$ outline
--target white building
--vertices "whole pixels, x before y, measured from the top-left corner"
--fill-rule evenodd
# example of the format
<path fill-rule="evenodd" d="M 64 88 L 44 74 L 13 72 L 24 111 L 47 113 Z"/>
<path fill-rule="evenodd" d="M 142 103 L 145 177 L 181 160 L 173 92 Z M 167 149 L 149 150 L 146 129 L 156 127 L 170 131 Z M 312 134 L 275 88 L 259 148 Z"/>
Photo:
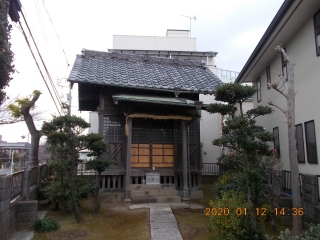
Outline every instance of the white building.
<path fill-rule="evenodd" d="M 286 64 L 279 53 L 273 49 L 275 46 L 280 44 L 285 48 L 288 55 L 293 57 L 295 64 L 294 71 L 295 93 L 295 113 L 296 135 L 298 155 L 299 169 L 300 173 L 319 175 L 320 171 L 318 156 L 318 152 L 320 152 L 320 118 L 319 103 L 320 97 L 319 93 L 320 65 L 320 1 L 303 1 L 285 0 L 281 7 L 240 73 L 236 81 L 240 83 L 250 82 L 254 84 L 259 90 L 253 99 L 254 107 L 261 105 L 267 105 L 270 100 L 279 106 L 286 108 L 286 99 L 280 94 L 267 86 L 267 82 L 279 82 L 281 81 L 274 72 L 283 73 L 286 77 Z M 284 170 L 290 170 L 289 161 L 287 123 L 285 115 L 277 109 L 270 115 L 257 118 L 257 123 L 278 136 L 274 144 L 274 148 L 279 152 Z M 282 88 L 286 93 L 286 87 Z"/>

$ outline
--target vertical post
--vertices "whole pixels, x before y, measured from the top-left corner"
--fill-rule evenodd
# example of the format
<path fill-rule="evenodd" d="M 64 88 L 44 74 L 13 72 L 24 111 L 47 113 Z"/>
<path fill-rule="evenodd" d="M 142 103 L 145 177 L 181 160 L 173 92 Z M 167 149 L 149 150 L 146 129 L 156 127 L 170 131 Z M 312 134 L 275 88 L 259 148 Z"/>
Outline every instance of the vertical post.
<path fill-rule="evenodd" d="M 102 178 L 102 189 L 105 189 L 105 184 L 106 178 L 105 174 Z"/>
<path fill-rule="evenodd" d="M 186 121 L 181 121 L 182 131 L 182 152 L 183 178 L 183 197 L 187 198 L 189 197 L 188 188 L 188 182 L 187 173 L 188 175 L 187 166 L 187 138 Z"/>
<path fill-rule="evenodd" d="M 21 189 L 22 193 L 22 196 L 24 196 L 26 201 L 30 200 L 29 199 L 30 191 L 31 180 L 31 176 L 32 170 L 25 170 L 23 173 L 23 178 L 22 191 Z"/>
<path fill-rule="evenodd" d="M 69 88 L 69 104 L 68 111 L 68 115 L 71 115 L 71 102 L 72 104 L 71 95 L 72 84 L 70 81 Z"/>
<path fill-rule="evenodd" d="M 127 151 L 126 168 L 126 173 L 125 196 L 125 203 L 127 199 L 127 201 L 130 202 L 131 195 L 130 184 L 130 178 L 131 160 L 131 149 L 132 131 L 132 118 L 129 117 L 127 120 L 128 127 L 129 129 L 127 139 Z"/>

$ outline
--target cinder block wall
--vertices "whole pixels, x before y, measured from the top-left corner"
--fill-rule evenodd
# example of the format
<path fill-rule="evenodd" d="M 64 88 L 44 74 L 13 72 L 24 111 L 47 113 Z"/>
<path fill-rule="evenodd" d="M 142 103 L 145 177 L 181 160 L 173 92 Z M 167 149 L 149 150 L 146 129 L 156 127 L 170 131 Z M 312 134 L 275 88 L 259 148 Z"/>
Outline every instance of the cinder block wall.
<path fill-rule="evenodd" d="M 303 174 L 302 177 L 302 199 L 303 203 L 302 204 L 304 211 L 303 220 L 305 225 L 309 227 L 311 226 L 310 223 L 320 224 L 320 217 L 319 196 L 319 192 L 317 176 L 315 175 L 307 174 Z"/>
<path fill-rule="evenodd" d="M 10 226 L 10 208 L 11 192 L 12 176 L 0 176 L 0 240 L 4 240 L 8 239 L 8 233 Z"/>
<path fill-rule="evenodd" d="M 32 190 L 30 193 L 30 171 L 25 171 L 23 178 L 23 187 L 21 195 L 18 199 L 11 203 L 12 179 L 12 175 L 6 176 L 0 176 L 0 240 L 6 240 L 17 230 L 27 230 L 31 228 L 32 223 L 36 220 L 37 214 L 38 201 L 26 201 L 31 197 L 37 199 L 37 191 L 38 187 L 36 186 L 31 189 Z"/>
<path fill-rule="evenodd" d="M 316 175 L 306 174 L 302 174 L 301 177 L 302 183 L 301 187 L 302 191 L 302 207 L 304 212 L 303 217 L 303 223 L 305 227 L 310 227 L 312 223 L 316 224 L 320 224 L 320 214 L 319 197 L 319 193 L 318 180 Z M 273 176 L 272 182 L 273 184 L 273 191 L 275 195 L 280 193 L 279 204 L 281 209 L 284 208 L 285 210 L 285 216 L 280 216 L 281 223 L 284 225 L 292 225 L 293 216 L 292 215 L 292 195 L 286 194 L 282 192 L 282 187 L 279 183 L 279 181 L 275 181 L 276 176 Z M 278 176 L 281 184 L 282 184 L 282 176 Z"/>

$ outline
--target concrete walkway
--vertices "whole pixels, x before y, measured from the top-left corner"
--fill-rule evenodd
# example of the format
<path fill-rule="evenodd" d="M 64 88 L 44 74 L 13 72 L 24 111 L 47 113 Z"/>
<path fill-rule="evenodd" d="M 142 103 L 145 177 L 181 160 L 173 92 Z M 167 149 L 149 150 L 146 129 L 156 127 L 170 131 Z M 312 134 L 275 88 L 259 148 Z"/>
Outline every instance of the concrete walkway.
<path fill-rule="evenodd" d="M 151 236 L 151 240 L 183 240 L 183 239 L 179 231 L 177 223 L 171 209 L 203 209 L 203 206 L 199 204 L 175 203 L 151 203 L 147 204 L 138 204 L 130 205 L 128 209 L 134 210 L 132 209 L 150 208 L 150 220 Z"/>
<path fill-rule="evenodd" d="M 30 230 L 25 230 L 17 232 L 10 236 L 9 240 L 30 240 L 32 239 L 34 235 L 34 231 Z M 38 211 L 37 214 L 37 216 L 39 219 L 43 219 L 45 216 L 47 212 L 48 211 Z"/>

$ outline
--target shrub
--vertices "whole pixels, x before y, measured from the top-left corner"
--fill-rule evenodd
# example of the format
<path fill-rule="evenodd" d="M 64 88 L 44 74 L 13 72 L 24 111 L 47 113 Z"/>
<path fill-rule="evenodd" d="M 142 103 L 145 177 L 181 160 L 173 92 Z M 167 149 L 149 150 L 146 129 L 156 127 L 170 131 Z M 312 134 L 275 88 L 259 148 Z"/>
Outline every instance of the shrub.
<path fill-rule="evenodd" d="M 246 239 L 250 240 L 257 239 L 263 239 L 262 226 L 257 224 L 257 228 L 255 229 L 252 227 L 250 214 L 253 207 L 253 205 L 247 202 L 245 194 L 241 192 L 230 191 L 226 192 L 221 191 L 221 198 L 210 202 L 211 211 L 209 216 L 210 222 L 207 226 L 209 232 L 218 231 L 218 240 L 227 240 Z M 222 214 L 218 215 L 222 211 L 217 209 L 223 209 Z M 208 211 L 206 209 L 206 214 Z M 217 211 L 213 210 L 216 209 Z"/>
<path fill-rule="evenodd" d="M 313 224 L 312 225 L 308 230 L 304 231 L 302 235 L 301 236 L 301 240 L 315 240 L 320 239 L 320 224 L 317 225 Z"/>
<path fill-rule="evenodd" d="M 307 230 L 303 232 L 300 236 L 300 239 L 303 240 L 319 240 L 320 238 L 320 224 L 317 225 L 313 224 L 312 225 L 308 230 Z M 283 231 L 280 232 L 280 236 L 278 236 L 278 239 L 285 240 L 295 240 L 299 239 L 299 237 L 297 236 L 292 236 L 290 231 L 288 230 L 290 229 L 286 229 L 283 233 Z M 270 238 L 267 234 L 266 237 L 268 240 L 272 240 L 275 238 L 273 237 Z"/>
<path fill-rule="evenodd" d="M 52 219 L 46 218 L 42 218 L 44 219 L 38 219 L 33 223 L 32 228 L 34 231 L 43 233 L 44 232 L 55 231 L 59 229 L 60 229 L 60 227 L 56 221 Z"/>

